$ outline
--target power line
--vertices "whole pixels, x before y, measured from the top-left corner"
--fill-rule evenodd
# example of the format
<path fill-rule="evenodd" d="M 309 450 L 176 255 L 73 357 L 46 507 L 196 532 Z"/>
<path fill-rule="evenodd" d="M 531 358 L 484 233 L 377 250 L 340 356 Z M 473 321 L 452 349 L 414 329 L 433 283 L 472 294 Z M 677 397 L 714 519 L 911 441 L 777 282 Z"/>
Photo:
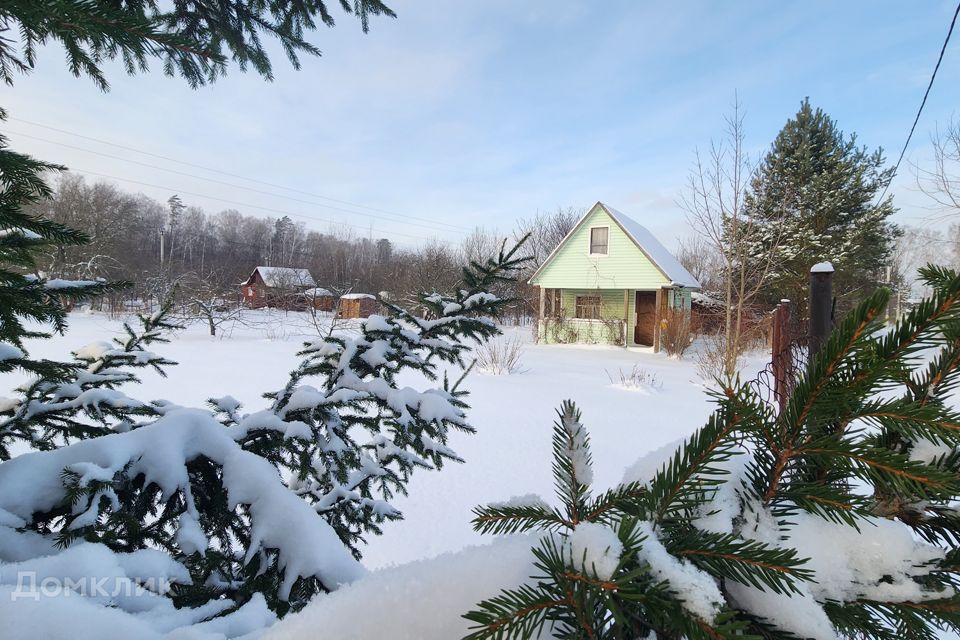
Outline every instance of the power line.
<path fill-rule="evenodd" d="M 115 159 L 145 167 L 159 170 L 183 176 L 227 186 L 273 197 L 281 198 L 305 204 L 367 217 L 397 224 L 403 224 L 421 227 L 440 232 L 449 232 L 454 229 L 463 229 L 449 224 L 451 230 L 435 226 L 406 220 L 402 221 L 393 219 L 378 215 L 315 202 L 235 184 L 229 182 L 201 176 L 139 161 L 43 138 L 17 131 L 10 131 L 15 135 L 96 155 Z"/>
<path fill-rule="evenodd" d="M 441 224 L 465 231 L 470 231 L 467 227 L 452 224 L 378 208 L 305 191 L 233 173 L 210 167 L 189 162 L 136 148 L 81 134 L 20 118 L 8 116 L 8 120 L 42 128 L 140 154 L 223 175 L 266 186 L 337 203 L 396 216 L 406 219 L 419 220 L 433 224 Z"/>
<path fill-rule="evenodd" d="M 218 197 L 171 187 L 149 183 L 79 168 L 76 168 L 72 171 L 88 175 L 117 180 L 164 190 L 174 193 L 181 193 L 198 197 L 211 199 L 242 207 L 259 209 L 291 217 L 323 222 L 334 225 L 342 225 L 366 231 L 366 227 L 341 221 L 311 216 L 287 211 Z M 421 240 L 432 240 L 433 238 L 393 231 L 390 235 L 398 235 Z"/>
<path fill-rule="evenodd" d="M 952 34 L 960 11 L 960 4 L 958 4 L 953 16 L 951 23 L 929 82 L 925 92 L 921 103 L 895 166 L 894 170 L 879 199 L 878 204 L 882 202 L 893 179 L 897 174 L 900 165 L 904 157 L 926 103 Z"/>

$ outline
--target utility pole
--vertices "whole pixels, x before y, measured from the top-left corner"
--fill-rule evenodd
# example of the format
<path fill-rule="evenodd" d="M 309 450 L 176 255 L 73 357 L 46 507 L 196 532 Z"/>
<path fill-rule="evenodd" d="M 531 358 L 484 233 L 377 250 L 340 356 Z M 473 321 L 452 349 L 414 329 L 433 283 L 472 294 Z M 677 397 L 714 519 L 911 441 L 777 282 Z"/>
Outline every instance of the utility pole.
<path fill-rule="evenodd" d="M 164 241 L 165 231 L 162 225 L 159 230 L 160 240 L 160 268 L 162 272 L 164 263 Z"/>

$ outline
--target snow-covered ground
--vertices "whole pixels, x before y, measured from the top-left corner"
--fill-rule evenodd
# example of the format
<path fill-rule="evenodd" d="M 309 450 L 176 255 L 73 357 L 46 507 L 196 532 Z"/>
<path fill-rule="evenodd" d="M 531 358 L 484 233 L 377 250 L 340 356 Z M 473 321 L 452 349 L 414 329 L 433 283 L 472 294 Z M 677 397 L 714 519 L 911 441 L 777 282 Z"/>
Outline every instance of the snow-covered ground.
<path fill-rule="evenodd" d="M 473 372 L 464 385 L 471 391 L 469 416 L 478 433 L 454 435 L 451 445 L 467 462 L 447 465 L 441 472 L 417 472 L 409 486 L 409 497 L 398 496 L 392 503 L 404 513 L 405 520 L 385 524 L 384 535 L 370 539 L 363 561 L 371 568 L 415 561 L 490 540 L 473 533 L 469 524 L 473 506 L 525 493 L 551 494 L 550 437 L 556 409 L 565 398 L 578 402 L 591 435 L 596 467 L 596 486 L 605 488 L 619 482 L 625 469 L 644 453 L 681 439 L 703 424 L 712 409 L 691 357 L 681 361 L 647 351 L 598 346 L 536 345 L 529 327 L 505 327 L 505 337 L 523 339 L 522 372 L 506 376 Z M 184 406 L 203 406 L 207 398 L 233 395 L 250 411 L 263 407 L 262 393 L 280 388 L 299 359 L 295 356 L 304 339 L 318 335 L 307 313 L 250 311 L 250 324 L 226 326 L 223 337 L 210 337 L 202 324 L 194 324 L 154 350 L 178 362 L 166 379 L 149 370 L 143 372 L 143 388 L 132 395 L 145 399 L 163 398 Z M 66 358 L 72 350 L 96 340 L 106 340 L 121 333 L 122 322 L 99 314 L 73 313 L 68 334 L 27 344 L 33 357 Z M 620 373 L 629 374 L 635 366 L 655 378 L 655 385 L 631 389 L 620 385 Z M 11 374 L 0 377 L 0 397 L 22 379 Z"/>
<path fill-rule="evenodd" d="M 499 376 L 474 372 L 464 385 L 471 391 L 469 416 L 477 434 L 455 434 L 450 444 L 467 462 L 447 465 L 441 472 L 417 472 L 409 486 L 409 496 L 398 496 L 392 503 L 405 514 L 405 520 L 385 524 L 383 535 L 369 540 L 363 562 L 372 570 L 418 561 L 420 576 L 439 575 L 444 558 L 431 563 L 428 559 L 493 540 L 476 535 L 470 527 L 472 507 L 522 494 L 552 495 L 550 464 L 551 430 L 557 406 L 567 397 L 578 403 L 591 436 L 595 468 L 595 486 L 602 489 L 620 482 L 626 468 L 645 453 L 674 443 L 702 425 L 712 408 L 692 359 L 677 360 L 648 351 L 596 346 L 532 345 L 530 327 L 506 327 L 504 338 L 524 341 L 520 373 Z M 201 323 L 176 334 L 171 343 L 153 349 L 180 363 L 164 378 L 148 370 L 143 373 L 143 388 L 132 393 L 143 399 L 166 399 L 185 406 L 202 406 L 207 398 L 232 395 L 252 411 L 263 407 L 262 393 L 280 388 L 298 361 L 296 354 L 304 339 L 318 335 L 307 314 L 260 311 L 249 314 L 250 323 L 223 327 L 222 336 L 210 337 Z M 527 543 L 507 542 L 500 554 L 521 559 L 516 565 L 500 567 L 483 579 L 474 571 L 473 587 L 450 595 L 450 634 L 461 627 L 460 614 L 481 598 L 493 595 L 500 587 L 516 584 L 527 572 Z M 121 334 L 121 321 L 97 314 L 73 313 L 68 334 L 27 345 L 33 357 L 65 358 L 72 349 Z M 620 384 L 621 375 L 636 369 L 655 384 L 629 389 Z M 459 554 L 456 561 L 468 568 L 484 567 L 485 549 Z M 401 569 L 375 573 L 379 583 L 388 592 L 392 583 L 405 580 Z M 303 624 L 293 615 L 277 629 L 277 637 L 286 637 Z M 21 381 L 15 374 L 0 376 L 0 395 Z M 306 620 L 316 621 L 329 604 L 315 601 Z M 341 606 L 350 608 L 350 587 L 337 595 Z M 761 355 L 748 363 L 752 371 L 764 362 Z M 368 637 L 355 627 L 353 637 Z M 416 629 L 409 629 L 407 637 L 418 637 Z M 375 625 L 368 632 L 378 636 Z"/>

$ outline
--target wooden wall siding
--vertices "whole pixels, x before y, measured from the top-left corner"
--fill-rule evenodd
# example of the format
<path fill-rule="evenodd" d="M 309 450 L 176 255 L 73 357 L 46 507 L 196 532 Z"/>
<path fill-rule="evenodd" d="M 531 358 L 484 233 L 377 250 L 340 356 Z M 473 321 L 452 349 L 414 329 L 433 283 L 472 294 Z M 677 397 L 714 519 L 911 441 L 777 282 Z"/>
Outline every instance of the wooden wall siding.
<path fill-rule="evenodd" d="M 672 289 L 671 292 L 672 296 L 671 297 L 669 308 L 680 310 L 690 311 L 692 307 L 692 289 Z"/>
<path fill-rule="evenodd" d="M 340 300 L 339 317 L 344 319 L 359 318 L 366 318 L 375 313 L 378 305 L 377 300 L 372 298 L 349 298 Z"/>
<path fill-rule="evenodd" d="M 553 259 L 537 277 L 535 285 L 548 288 L 611 289 L 624 289 L 658 289 L 671 283 L 600 206 L 593 209 L 584 222 L 559 249 Z M 605 256 L 589 256 L 590 230 L 591 226 L 609 226 L 609 253 Z M 620 304 L 622 314 L 622 296 Z"/>
<path fill-rule="evenodd" d="M 326 312 L 332 312 L 335 307 L 335 300 L 333 296 L 305 296 L 308 303 L 312 303 L 314 309 Z"/>

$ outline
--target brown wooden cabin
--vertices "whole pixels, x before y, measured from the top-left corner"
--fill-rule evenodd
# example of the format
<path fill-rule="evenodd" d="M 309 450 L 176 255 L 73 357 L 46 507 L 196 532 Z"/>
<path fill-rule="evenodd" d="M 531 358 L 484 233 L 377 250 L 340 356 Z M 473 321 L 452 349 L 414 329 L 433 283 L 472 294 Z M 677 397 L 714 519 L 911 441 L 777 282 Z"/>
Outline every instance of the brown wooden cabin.
<path fill-rule="evenodd" d="M 378 303 L 376 297 L 370 294 L 362 293 L 349 293 L 341 296 L 339 304 L 339 312 L 338 317 L 346 319 L 353 318 L 366 318 L 376 312 Z"/>
<path fill-rule="evenodd" d="M 257 266 L 246 281 L 240 284 L 244 303 L 253 308 L 272 307 L 291 310 L 298 309 L 305 309 L 308 305 L 302 293 L 317 286 L 309 270 L 300 268 Z"/>

